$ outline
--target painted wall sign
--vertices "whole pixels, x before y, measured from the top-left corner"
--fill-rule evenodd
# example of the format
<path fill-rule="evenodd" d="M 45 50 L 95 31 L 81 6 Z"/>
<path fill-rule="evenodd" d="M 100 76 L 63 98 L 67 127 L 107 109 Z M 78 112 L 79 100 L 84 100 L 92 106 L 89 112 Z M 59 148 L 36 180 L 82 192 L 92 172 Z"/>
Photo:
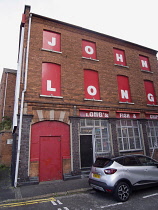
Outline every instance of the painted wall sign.
<path fill-rule="evenodd" d="M 61 49 L 60 44 L 60 34 L 48 31 L 45 31 L 44 29 L 43 34 L 43 48 L 46 49 L 60 52 L 61 51 L 60 47 Z"/>
<path fill-rule="evenodd" d="M 140 113 L 136 113 L 126 112 L 118 112 L 120 111 L 116 112 L 116 116 L 117 118 L 130 119 L 139 119 L 140 117 Z"/>
<path fill-rule="evenodd" d="M 79 115 L 80 113 L 80 117 L 85 117 L 100 118 L 109 118 L 109 112 L 108 111 L 96 110 L 80 110 Z"/>
<path fill-rule="evenodd" d="M 151 81 L 144 81 L 144 83 L 146 94 L 147 104 L 154 105 L 156 105 L 156 98 L 153 82 Z"/>
<path fill-rule="evenodd" d="M 145 115 L 146 119 L 157 120 L 158 120 L 158 113 L 146 113 Z"/>
<path fill-rule="evenodd" d="M 91 70 L 84 70 L 84 84 L 85 98 L 87 99 L 91 99 L 100 100 L 100 92 L 99 85 L 98 76 L 98 72 Z"/>
<path fill-rule="evenodd" d="M 125 54 L 124 50 L 116 49 L 114 47 L 114 60 L 115 64 L 126 66 L 126 63 Z"/>
<path fill-rule="evenodd" d="M 84 40 L 82 40 L 82 56 L 87 58 L 96 59 L 96 44 L 93 42 L 88 41 Z"/>
<path fill-rule="evenodd" d="M 148 71 L 150 71 L 150 66 L 148 57 L 142 56 L 141 55 L 139 56 L 140 62 L 141 70 Z"/>
<path fill-rule="evenodd" d="M 132 102 L 131 97 L 129 82 L 129 81 L 128 77 L 120 75 L 118 75 L 117 78 L 118 84 L 118 88 L 119 98 L 120 102 L 127 102 L 131 103 Z"/>
<path fill-rule="evenodd" d="M 41 94 L 43 95 L 56 96 L 61 96 L 61 75 L 60 65 L 49 63 L 43 63 L 42 66 L 42 90 Z"/>

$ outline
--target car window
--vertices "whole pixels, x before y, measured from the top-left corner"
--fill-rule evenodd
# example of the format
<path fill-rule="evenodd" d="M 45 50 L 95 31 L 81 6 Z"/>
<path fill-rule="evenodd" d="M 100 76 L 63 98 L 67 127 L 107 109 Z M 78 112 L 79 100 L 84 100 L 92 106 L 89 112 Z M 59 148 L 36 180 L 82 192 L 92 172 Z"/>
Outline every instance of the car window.
<path fill-rule="evenodd" d="M 112 160 L 105 158 L 97 158 L 94 164 L 92 165 L 95 167 L 103 168 L 104 167 L 110 166 L 113 162 Z"/>
<path fill-rule="evenodd" d="M 136 159 L 134 158 L 136 157 L 131 157 L 133 156 L 129 157 L 124 157 L 124 161 L 123 165 L 126 166 L 138 166 L 139 165 Z"/>
<path fill-rule="evenodd" d="M 139 156 L 141 157 L 138 157 L 139 161 L 140 161 L 141 165 L 146 166 L 152 166 L 156 164 L 154 163 L 158 163 L 156 161 L 148 157 L 143 156 Z"/>

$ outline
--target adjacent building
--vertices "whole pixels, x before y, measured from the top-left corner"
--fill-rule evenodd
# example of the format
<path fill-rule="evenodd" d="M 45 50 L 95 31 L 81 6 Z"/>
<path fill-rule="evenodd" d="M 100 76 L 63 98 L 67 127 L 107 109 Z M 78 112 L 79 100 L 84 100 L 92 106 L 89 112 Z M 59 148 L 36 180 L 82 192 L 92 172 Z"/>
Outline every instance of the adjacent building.
<path fill-rule="evenodd" d="M 97 156 L 112 156 L 123 155 L 131 153 L 136 153 L 148 155 L 158 159 L 158 154 L 156 151 L 158 140 L 158 68 L 156 55 L 158 51 L 100 33 L 66 23 L 31 13 L 29 6 L 25 6 L 25 8 L 20 29 L 19 66 L 17 74 L 17 80 L 13 124 L 14 140 L 17 150 L 15 165 L 15 186 L 19 183 L 35 181 L 43 181 L 65 179 L 75 176 L 80 176 L 84 170 L 88 170 Z"/>

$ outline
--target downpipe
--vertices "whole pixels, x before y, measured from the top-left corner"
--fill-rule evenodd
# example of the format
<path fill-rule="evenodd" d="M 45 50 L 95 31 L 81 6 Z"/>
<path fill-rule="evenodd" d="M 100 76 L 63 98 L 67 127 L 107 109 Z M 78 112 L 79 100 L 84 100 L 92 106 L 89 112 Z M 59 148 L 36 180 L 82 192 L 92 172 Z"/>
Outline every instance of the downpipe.
<path fill-rule="evenodd" d="M 21 101 L 20 113 L 19 128 L 19 132 L 18 143 L 17 154 L 16 163 L 15 176 L 14 185 L 15 189 L 17 187 L 17 183 L 18 177 L 20 156 L 21 142 L 22 126 L 23 114 L 24 102 L 24 98 L 27 87 L 27 83 L 28 69 L 28 58 L 29 52 L 30 36 L 31 24 L 31 20 L 32 14 L 30 14 L 29 18 L 28 35 L 27 45 L 26 58 L 25 75 L 24 88 L 22 92 Z"/>

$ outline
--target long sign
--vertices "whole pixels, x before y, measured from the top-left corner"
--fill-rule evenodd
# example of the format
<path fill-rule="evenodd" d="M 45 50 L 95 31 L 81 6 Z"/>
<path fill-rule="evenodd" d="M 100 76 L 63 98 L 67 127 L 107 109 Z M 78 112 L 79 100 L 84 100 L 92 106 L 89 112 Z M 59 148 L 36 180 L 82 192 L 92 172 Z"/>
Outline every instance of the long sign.
<path fill-rule="evenodd" d="M 84 117 L 99 118 L 109 118 L 109 114 L 107 110 L 103 111 L 104 110 L 80 110 L 80 117 Z"/>

